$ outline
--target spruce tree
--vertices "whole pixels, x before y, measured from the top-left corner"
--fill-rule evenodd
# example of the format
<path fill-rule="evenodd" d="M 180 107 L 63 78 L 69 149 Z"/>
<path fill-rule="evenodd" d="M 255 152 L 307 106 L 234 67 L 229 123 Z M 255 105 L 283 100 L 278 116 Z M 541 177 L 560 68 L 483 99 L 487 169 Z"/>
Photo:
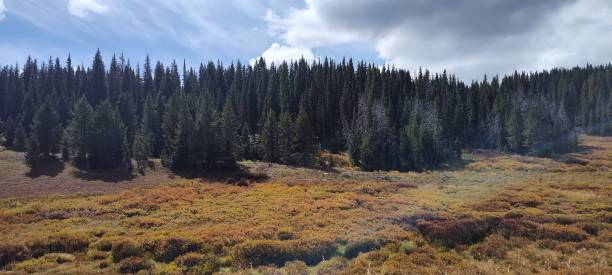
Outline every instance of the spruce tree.
<path fill-rule="evenodd" d="M 93 121 L 94 113 L 92 108 L 85 97 L 78 100 L 74 107 L 72 118 L 69 123 L 64 133 L 64 139 L 69 148 L 69 151 L 74 164 L 78 167 L 87 168 L 89 163 L 87 158 L 90 151 L 90 147 L 92 142 L 94 128 Z"/>
<path fill-rule="evenodd" d="M 41 154 L 43 159 L 48 159 L 52 153 L 57 153 L 60 145 L 60 131 L 61 133 L 59 118 L 54 108 L 49 97 L 37 111 L 34 116 L 31 128 L 33 141 L 37 143 L 37 151 Z"/>
<path fill-rule="evenodd" d="M 280 162 L 286 164 L 290 164 L 293 162 L 292 157 L 293 151 L 292 144 L 292 140 L 294 136 L 294 124 L 290 114 L 287 112 L 283 112 L 280 116 L 278 124 L 277 139 L 277 146 L 278 158 Z"/>
<path fill-rule="evenodd" d="M 302 165 L 306 166 L 313 165 L 318 153 L 316 142 L 316 138 L 313 127 L 309 119 L 304 99 L 300 105 L 300 110 L 296 119 L 295 126 L 295 134 L 293 140 L 293 155 L 292 157 L 298 165 Z"/>
<path fill-rule="evenodd" d="M 112 106 L 108 100 L 102 103 L 96 108 L 93 122 L 94 128 L 89 151 L 88 157 L 91 168 L 100 169 L 114 168 L 127 165 L 126 160 L 129 153 L 125 151 L 128 147 L 126 145 L 125 130 L 117 111 Z"/>
<path fill-rule="evenodd" d="M 276 114 L 272 111 L 268 111 L 265 117 L 265 121 L 262 127 L 261 134 L 260 133 L 261 140 L 260 149 L 262 158 L 266 161 L 273 162 L 277 160 L 277 136 L 276 138 L 277 127 Z"/>
<path fill-rule="evenodd" d="M 136 162 L 138 171 L 142 174 L 145 174 L 146 165 L 150 151 L 149 147 L 150 143 L 144 129 L 144 127 L 141 123 L 137 130 L 135 135 L 134 140 L 132 147 L 133 157 Z"/>

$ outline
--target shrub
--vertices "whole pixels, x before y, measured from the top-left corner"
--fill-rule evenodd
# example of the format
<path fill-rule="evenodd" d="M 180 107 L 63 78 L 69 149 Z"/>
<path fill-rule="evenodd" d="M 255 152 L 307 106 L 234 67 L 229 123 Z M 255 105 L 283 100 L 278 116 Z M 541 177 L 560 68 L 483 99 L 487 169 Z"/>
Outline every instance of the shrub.
<path fill-rule="evenodd" d="M 475 246 L 472 251 L 472 255 L 477 259 L 481 260 L 485 258 L 489 258 L 504 259 L 511 248 L 511 243 L 506 239 L 499 235 L 495 234 L 489 236 L 484 242 Z"/>
<path fill-rule="evenodd" d="M 360 253 L 364 252 L 368 252 L 379 248 L 385 244 L 386 242 L 382 240 L 378 239 L 365 239 L 367 240 L 362 240 L 348 244 L 345 249 L 344 256 L 349 259 L 355 258 Z"/>
<path fill-rule="evenodd" d="M 88 254 L 88 258 L 92 260 L 99 260 L 106 259 L 107 257 L 107 253 L 101 251 L 95 250 L 89 250 L 87 254 Z"/>
<path fill-rule="evenodd" d="M 330 259 L 322 262 L 317 265 L 317 275 L 337 274 L 338 273 L 342 270 L 346 269 L 349 266 L 349 262 L 346 258 L 342 257 L 334 257 Z"/>
<path fill-rule="evenodd" d="M 153 248 L 152 251 L 156 259 L 157 260 L 163 262 L 169 262 L 173 260 L 177 257 L 188 252 L 192 252 L 200 249 L 201 245 L 193 241 L 187 239 L 172 237 L 168 237 L 170 238 L 156 240 L 153 244 Z"/>
<path fill-rule="evenodd" d="M 271 240 L 255 240 L 241 243 L 235 246 L 232 251 L 232 255 L 235 263 L 245 266 L 254 265 L 276 264 L 278 266 L 282 266 L 285 262 L 295 260 L 300 260 L 310 265 L 313 265 L 321 261 L 324 257 L 328 258 L 336 251 L 333 242 L 325 240 L 291 240 L 287 241 Z"/>
<path fill-rule="evenodd" d="M 417 247 L 415 243 L 411 241 L 402 241 L 400 244 L 398 251 L 399 253 L 404 254 L 409 254 L 413 252 Z"/>
<path fill-rule="evenodd" d="M 84 251 L 88 248 L 89 244 L 89 239 L 87 235 L 80 233 L 63 233 L 51 236 L 49 239 L 48 244 L 49 251 L 54 252 L 65 252 L 69 253 L 74 252 L 80 252 Z"/>
<path fill-rule="evenodd" d="M 111 251 L 113 245 L 111 241 L 107 239 L 102 239 L 96 243 L 96 249 L 100 251 L 108 252 Z"/>
<path fill-rule="evenodd" d="M 575 246 L 576 249 L 591 249 L 595 250 L 604 248 L 604 245 L 601 243 L 589 240 L 584 240 L 584 241 L 576 243 Z"/>
<path fill-rule="evenodd" d="M 506 218 L 501 220 L 497 226 L 498 233 L 507 238 L 514 237 L 522 237 L 530 239 L 534 239 L 538 238 L 539 230 L 541 225 L 534 222 L 522 219 Z"/>
<path fill-rule="evenodd" d="M 114 262 L 118 262 L 124 259 L 132 257 L 139 257 L 142 253 L 141 249 L 137 243 L 131 240 L 127 239 L 123 239 L 117 241 L 113 244 L 111 252 L 112 256 Z"/>
<path fill-rule="evenodd" d="M 187 253 L 187 254 L 180 256 L 175 259 L 175 262 L 179 265 L 185 267 L 190 268 L 199 264 L 204 261 L 205 258 L 204 255 L 197 253 Z"/>
<path fill-rule="evenodd" d="M 119 264 L 119 271 L 122 273 L 130 273 L 134 274 L 141 270 L 149 269 L 150 268 L 150 264 L 145 260 L 139 257 L 130 257 L 122 260 Z"/>
<path fill-rule="evenodd" d="M 416 226 L 419 232 L 428 240 L 432 242 L 436 242 L 447 247 L 453 247 L 460 244 L 469 244 L 474 243 L 482 239 L 487 235 L 488 227 L 485 221 L 466 218 L 464 219 L 454 219 L 435 221 L 419 221 Z"/>
<path fill-rule="evenodd" d="M 10 263 L 17 261 L 23 261 L 31 258 L 32 254 L 30 250 L 25 245 L 15 244 L 0 244 L 0 268 Z"/>
<path fill-rule="evenodd" d="M 285 263 L 284 268 L 284 269 L 287 274 L 298 275 L 307 275 L 309 274 L 308 269 L 308 267 L 304 262 L 300 261 L 290 261 Z"/>
<path fill-rule="evenodd" d="M 542 238 L 548 238 L 560 241 L 573 242 L 578 242 L 588 238 L 588 234 L 581 229 L 573 226 L 564 226 L 556 224 L 545 224 L 541 227 L 541 231 L 540 233 Z"/>
<path fill-rule="evenodd" d="M 295 238 L 293 228 L 289 227 L 282 227 L 284 228 L 280 228 L 277 234 L 278 239 L 281 240 L 290 240 Z"/>

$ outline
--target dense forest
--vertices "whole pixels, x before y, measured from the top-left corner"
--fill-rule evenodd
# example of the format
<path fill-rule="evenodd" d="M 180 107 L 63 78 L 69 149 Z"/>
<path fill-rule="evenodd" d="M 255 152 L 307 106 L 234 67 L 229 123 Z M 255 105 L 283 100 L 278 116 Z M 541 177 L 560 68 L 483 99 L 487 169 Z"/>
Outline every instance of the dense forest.
<path fill-rule="evenodd" d="M 60 158 L 84 169 L 105 169 L 126 166 L 131 168 L 133 160 L 141 170 L 149 158 L 161 158 L 164 165 L 175 170 L 232 166 L 237 160 L 252 159 L 296 165 L 315 166 L 330 165 L 320 158 L 319 151 L 348 152 L 351 162 L 365 170 L 414 170 L 431 169 L 460 157 L 462 148 L 483 148 L 529 155 L 548 156 L 577 150 L 578 134 L 612 135 L 612 65 L 579 67 L 530 73 L 515 73 L 502 78 L 494 77 L 467 84 L 446 73 L 436 74 L 420 70 L 413 74 L 405 70 L 343 60 L 339 63 L 328 59 L 309 63 L 304 60 L 268 65 L 262 58 L 250 66 L 238 63 L 225 66 L 219 62 L 202 64 L 197 69 L 151 62 L 147 56 L 142 69 L 121 57 L 113 57 L 107 69 L 98 50 L 90 67 L 74 66 L 70 58 L 63 62 L 56 58 L 41 63 L 28 57 L 24 65 L 6 65 L 0 70 L 0 110 L 1 138 L 5 147 L 26 153 L 26 163 L 35 165 L 51 158 Z"/>

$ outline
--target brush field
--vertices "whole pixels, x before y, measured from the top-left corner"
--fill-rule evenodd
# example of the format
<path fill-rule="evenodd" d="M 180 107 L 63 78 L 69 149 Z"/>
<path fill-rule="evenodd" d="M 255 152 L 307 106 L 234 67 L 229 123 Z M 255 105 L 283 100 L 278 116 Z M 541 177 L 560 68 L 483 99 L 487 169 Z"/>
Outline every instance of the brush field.
<path fill-rule="evenodd" d="M 436 171 L 403 173 L 395 172 L 361 172 L 344 165 L 328 171 L 293 167 L 259 162 L 241 162 L 246 171 L 238 175 L 196 177 L 173 174 L 163 169 L 151 170 L 142 176 L 119 170 L 108 173 L 82 172 L 61 163 L 51 164 L 40 171 L 29 171 L 23 163 L 23 154 L 10 151 L 0 151 L 0 273 L 101 274 L 132 273 L 153 274 L 482 274 L 612 274 L 612 138 L 582 136 L 580 152 L 549 159 L 502 154 L 481 149 L 463 153 L 464 161 Z M 337 165 L 343 163 L 343 156 L 335 156 Z"/>

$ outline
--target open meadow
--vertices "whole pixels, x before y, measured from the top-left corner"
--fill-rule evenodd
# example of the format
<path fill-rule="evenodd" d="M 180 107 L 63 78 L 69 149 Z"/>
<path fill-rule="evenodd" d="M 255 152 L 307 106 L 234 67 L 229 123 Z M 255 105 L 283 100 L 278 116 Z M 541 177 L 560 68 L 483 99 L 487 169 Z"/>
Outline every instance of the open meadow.
<path fill-rule="evenodd" d="M 125 273 L 162 274 L 227 274 L 594 274 L 612 274 L 612 137 L 582 136 L 580 152 L 549 159 L 504 154 L 492 151 L 477 150 L 463 153 L 463 161 L 439 170 L 423 172 L 364 172 L 341 165 L 333 170 L 316 170 L 259 162 L 240 162 L 249 171 L 237 176 L 191 177 L 172 174 L 159 166 L 143 176 L 120 171 L 99 175 L 81 172 L 60 162 L 33 173 L 23 164 L 23 153 L 0 151 L 0 273 L 105 274 Z M 342 156 L 337 156 L 337 164 L 342 164 Z"/>

